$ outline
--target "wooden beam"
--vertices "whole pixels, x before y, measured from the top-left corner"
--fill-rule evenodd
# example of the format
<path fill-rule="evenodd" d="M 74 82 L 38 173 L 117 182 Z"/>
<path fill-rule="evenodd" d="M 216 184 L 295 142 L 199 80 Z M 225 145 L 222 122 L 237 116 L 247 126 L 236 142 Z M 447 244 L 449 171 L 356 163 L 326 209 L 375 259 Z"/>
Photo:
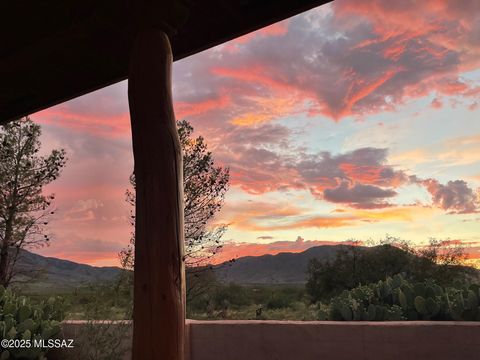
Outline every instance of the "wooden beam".
<path fill-rule="evenodd" d="M 183 214 L 183 171 L 181 151 L 173 108 L 171 89 L 171 70 L 173 58 L 168 37 L 163 31 L 154 29 L 146 29 L 139 32 L 134 42 L 130 63 L 128 91 L 132 130 L 136 185 L 135 267 L 134 276 L 134 305 L 133 360 L 166 359 L 184 360 L 185 298 Z"/>

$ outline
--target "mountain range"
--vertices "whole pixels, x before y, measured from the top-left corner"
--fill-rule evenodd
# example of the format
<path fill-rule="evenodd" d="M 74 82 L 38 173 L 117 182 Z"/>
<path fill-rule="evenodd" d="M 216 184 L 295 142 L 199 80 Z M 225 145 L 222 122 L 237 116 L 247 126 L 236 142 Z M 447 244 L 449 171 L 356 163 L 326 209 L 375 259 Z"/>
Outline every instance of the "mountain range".
<path fill-rule="evenodd" d="M 213 266 L 216 279 L 224 283 L 232 282 L 244 285 L 267 285 L 278 284 L 291 285 L 302 284 L 306 283 L 308 262 L 313 258 L 323 261 L 334 259 L 338 251 L 350 247 L 349 245 L 323 245 L 310 248 L 302 252 L 297 253 L 285 252 L 274 255 L 250 256 L 238 258 L 233 262 L 228 262 Z M 34 281 L 21 285 L 35 291 L 48 291 L 53 289 L 57 290 L 61 289 L 68 290 L 87 285 L 109 282 L 118 278 L 122 271 L 120 267 L 98 267 L 51 257 L 46 257 L 21 249 L 21 255 L 17 263 L 19 269 L 28 271 L 35 270 L 39 275 Z M 359 246 L 358 251 L 367 251 L 372 248 Z M 22 280 L 21 276 L 16 280 Z M 480 274 L 477 270 L 476 274 Z"/>
<path fill-rule="evenodd" d="M 310 248 L 302 252 L 296 253 L 284 252 L 274 255 L 250 256 L 238 258 L 233 262 L 229 262 L 218 265 L 214 268 L 215 275 L 219 281 L 227 283 L 232 282 L 247 285 L 293 284 L 302 284 L 306 282 L 307 270 L 308 263 L 310 259 L 315 258 L 321 261 L 332 259 L 333 260 L 339 250 L 349 245 L 323 245 Z"/>
<path fill-rule="evenodd" d="M 238 258 L 235 262 L 228 262 L 213 267 L 217 279 L 223 282 L 233 282 L 241 284 L 255 284 L 259 285 L 276 284 L 303 284 L 306 280 L 306 273 L 308 261 L 313 258 L 324 260 L 334 258 L 338 250 L 346 245 L 325 245 L 310 248 L 300 253 L 292 253 L 286 252 L 273 255 L 251 256 Z M 21 272 L 29 273 L 33 271 L 36 275 L 35 280 L 24 283 L 20 282 L 22 288 L 26 288 L 31 291 L 46 291 L 62 289 L 66 291 L 79 287 L 99 283 L 103 283 L 115 280 L 120 274 L 122 269 L 118 267 L 98 267 L 52 257 L 46 257 L 22 249 L 16 265 Z M 25 280 L 25 277 L 17 276 L 16 280 Z"/>
<path fill-rule="evenodd" d="M 16 286 L 33 291 L 47 292 L 53 289 L 57 290 L 64 290 L 68 291 L 77 287 L 107 282 L 114 280 L 118 277 L 122 270 L 120 267 L 98 267 L 52 257 L 46 257 L 21 249 L 16 265 L 17 273 L 24 274 L 34 275 L 34 279 L 27 281 L 30 278 L 23 275 L 17 275 L 14 279 L 13 286 Z"/>

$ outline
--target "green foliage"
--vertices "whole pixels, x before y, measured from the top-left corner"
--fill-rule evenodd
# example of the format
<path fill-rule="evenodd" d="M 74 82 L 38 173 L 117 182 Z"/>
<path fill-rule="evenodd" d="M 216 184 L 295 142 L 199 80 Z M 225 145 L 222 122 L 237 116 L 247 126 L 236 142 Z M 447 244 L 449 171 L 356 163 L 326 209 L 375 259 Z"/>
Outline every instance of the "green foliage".
<path fill-rule="evenodd" d="M 93 320 L 102 320 L 109 319 L 122 320 L 131 318 L 131 310 L 133 307 L 133 291 L 129 288 L 122 286 L 118 283 L 111 284 L 106 284 L 91 286 L 82 294 L 78 296 L 78 299 L 74 299 L 74 301 L 81 301 L 83 304 L 82 308 L 84 315 L 84 319 Z"/>
<path fill-rule="evenodd" d="M 458 283 L 456 287 L 441 287 L 433 280 L 428 280 L 416 283 L 412 283 L 399 274 L 371 284 L 358 286 L 349 291 L 345 290 L 338 296 L 332 298 L 328 305 L 320 304 L 318 310 L 318 319 L 323 320 L 354 321 L 387 321 L 410 320 L 447 320 L 480 321 L 480 288 L 478 284 Z"/>
<path fill-rule="evenodd" d="M 46 233 L 48 223 L 54 213 L 53 202 L 55 195 L 44 196 L 43 187 L 58 178 L 66 162 L 66 155 L 64 149 L 55 149 L 47 156 L 39 155 L 41 147 L 40 137 L 41 133 L 40 125 L 34 124 L 28 117 L 0 126 L 0 261 L 0 284 L 7 287 L 15 276 L 28 277 L 33 274 L 20 273 L 14 267 L 21 248 L 41 247 L 49 243 L 49 237 Z"/>
<path fill-rule="evenodd" d="M 201 301 L 206 298 L 201 296 L 208 293 L 213 287 L 217 285 L 217 280 L 214 272 L 211 267 L 198 267 L 194 268 L 186 268 L 186 297 L 187 303 L 194 302 L 198 299 Z"/>
<path fill-rule="evenodd" d="M 431 238 L 429 245 L 419 249 L 415 248 L 407 242 L 387 236 L 380 244 L 372 247 L 344 246 L 338 251 L 334 260 L 328 261 L 320 261 L 314 258 L 310 261 L 307 270 L 308 274 L 306 288 L 312 302 L 325 301 L 340 294 L 344 290 L 350 290 L 360 285 L 375 282 L 402 273 L 410 280 L 416 282 L 421 282 L 427 279 L 434 279 L 439 285 L 448 286 L 456 280 L 465 281 L 472 274 L 472 269 L 460 265 L 464 255 L 463 248 L 436 240 Z M 385 287 L 380 291 L 386 291 Z"/>
<path fill-rule="evenodd" d="M 66 292 L 60 293 L 64 300 L 65 307 L 66 319 L 71 320 L 128 320 L 132 318 L 133 300 L 133 289 L 122 284 L 123 278 L 121 278 L 117 281 L 80 287 L 70 292 Z M 37 300 L 35 301 L 41 301 L 45 299 L 46 295 L 39 294 L 29 295 Z"/>
<path fill-rule="evenodd" d="M 304 319 L 313 319 L 313 316 L 308 315 L 309 312 L 304 289 L 299 286 L 243 286 L 236 284 L 224 284 L 216 283 L 201 295 L 187 302 L 187 317 L 195 319 L 220 319 L 224 318 L 233 319 L 257 319 L 257 310 L 259 310 L 262 319 L 289 319 L 293 320 Z"/>
<path fill-rule="evenodd" d="M 278 309 L 291 308 L 295 306 L 299 302 L 304 301 L 304 296 L 303 292 L 295 288 L 291 287 L 281 287 L 271 291 L 271 293 L 266 295 L 268 298 L 265 304 L 267 309 Z"/>
<path fill-rule="evenodd" d="M 233 307 L 237 308 L 251 304 L 251 299 L 248 298 L 246 289 L 238 284 L 231 283 L 225 286 L 218 286 L 215 291 L 213 295 L 213 300 L 218 308 Z"/>
<path fill-rule="evenodd" d="M 15 295 L 10 289 L 6 289 L 0 285 L 0 332 L 2 339 L 20 339 L 33 341 L 42 339 L 47 340 L 56 337 L 60 332 L 60 323 L 64 317 L 63 300 L 58 297 L 52 297 L 47 300 L 35 305 L 27 297 Z M 30 346 L 32 347 L 3 349 L 1 354 L 0 359 L 45 359 L 46 349 L 38 347 Z"/>

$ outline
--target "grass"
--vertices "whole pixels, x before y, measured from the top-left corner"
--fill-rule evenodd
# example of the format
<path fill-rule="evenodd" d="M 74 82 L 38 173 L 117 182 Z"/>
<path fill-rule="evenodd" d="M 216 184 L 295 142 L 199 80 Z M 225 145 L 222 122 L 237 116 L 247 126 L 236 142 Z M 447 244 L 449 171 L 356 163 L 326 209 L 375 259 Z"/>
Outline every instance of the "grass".
<path fill-rule="evenodd" d="M 303 285 L 242 286 L 231 284 L 226 285 L 218 284 L 207 292 L 195 298 L 187 303 L 187 318 L 198 320 L 220 320 L 224 319 L 239 320 L 316 320 L 316 306 L 309 304 Z M 21 293 L 30 297 L 34 303 L 46 300 L 51 296 L 61 296 L 64 300 L 65 319 L 70 320 L 122 320 L 131 318 L 131 295 L 110 285 L 99 285 L 95 286 L 85 286 L 73 289 L 51 289 L 47 292 L 25 291 Z"/>
<path fill-rule="evenodd" d="M 259 305 L 255 304 L 246 306 L 236 309 L 228 309 L 225 311 L 216 311 L 209 314 L 206 312 L 194 312 L 190 311 L 187 315 L 188 319 L 201 320 L 301 320 L 303 321 L 316 320 L 317 307 L 313 305 L 308 305 L 303 302 L 295 302 L 292 307 L 272 309 L 267 308 L 262 310 L 261 315 L 257 317 L 257 310 L 259 309 Z"/>

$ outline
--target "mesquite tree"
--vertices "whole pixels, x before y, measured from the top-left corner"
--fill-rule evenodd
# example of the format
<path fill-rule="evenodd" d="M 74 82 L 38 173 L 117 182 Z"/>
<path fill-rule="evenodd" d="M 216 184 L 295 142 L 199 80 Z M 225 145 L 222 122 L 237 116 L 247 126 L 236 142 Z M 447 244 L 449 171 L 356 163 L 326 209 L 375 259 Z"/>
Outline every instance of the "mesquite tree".
<path fill-rule="evenodd" d="M 226 229 L 224 225 L 212 227 L 211 222 L 223 205 L 225 194 L 228 189 L 229 175 L 229 169 L 225 167 L 215 166 L 212 154 L 208 149 L 203 137 L 199 136 L 193 139 L 193 128 L 187 120 L 177 122 L 179 136 L 183 154 L 184 180 L 184 196 L 185 206 L 184 210 L 185 242 L 185 260 L 187 271 L 191 273 L 195 268 L 199 269 L 208 264 L 212 258 L 222 247 L 221 239 Z M 133 232 L 130 243 L 119 255 L 123 267 L 133 271 L 135 237 Z M 135 203 L 135 179 L 133 175 L 129 178 L 133 188 L 126 191 L 126 201 L 134 207 Z M 134 210 L 130 214 L 132 227 L 135 223 Z"/>
<path fill-rule="evenodd" d="M 54 194 L 45 196 L 42 191 L 43 186 L 55 180 L 59 175 L 66 162 L 66 158 L 64 149 L 54 150 L 47 156 L 39 155 L 41 144 L 39 139 L 41 134 L 40 126 L 35 124 L 28 118 L 24 118 L 0 127 L 0 284 L 6 287 L 19 271 L 15 266 L 22 248 L 34 248 L 46 245 L 50 240 L 46 230 L 49 220 L 54 213 L 53 204 Z"/>

